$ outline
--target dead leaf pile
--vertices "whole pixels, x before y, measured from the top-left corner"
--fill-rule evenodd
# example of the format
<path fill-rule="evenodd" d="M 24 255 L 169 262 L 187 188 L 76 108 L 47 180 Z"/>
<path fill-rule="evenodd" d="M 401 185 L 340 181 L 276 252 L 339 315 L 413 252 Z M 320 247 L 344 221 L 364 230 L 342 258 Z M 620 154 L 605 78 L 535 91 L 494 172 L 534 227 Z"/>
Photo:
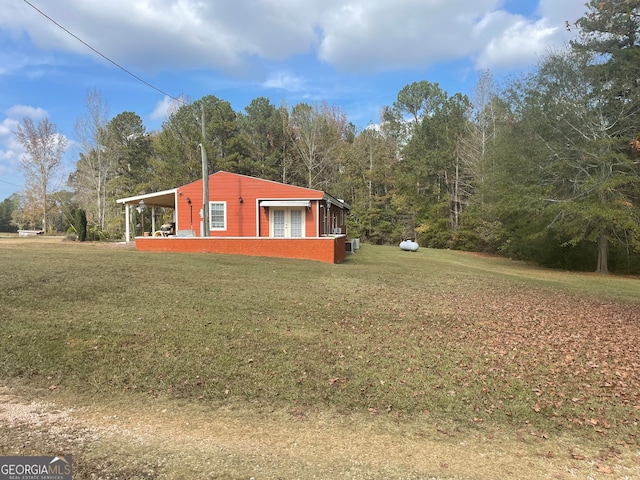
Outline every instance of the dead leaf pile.
<path fill-rule="evenodd" d="M 517 402 L 526 402 L 530 411 L 554 419 L 558 426 L 569 428 L 588 428 L 602 434 L 618 426 L 635 427 L 640 420 L 640 304 L 624 304 L 552 290 L 506 286 L 476 286 L 433 296 L 418 288 L 404 289 L 397 295 L 382 295 L 373 302 L 375 307 L 365 311 L 360 319 L 347 318 L 334 322 L 345 334 L 366 337 L 369 345 L 358 352 L 340 345 L 337 356 L 341 365 L 348 365 L 350 354 L 380 369 L 380 386 L 391 389 L 411 388 L 409 394 L 417 401 L 439 391 L 451 401 L 472 403 L 474 423 L 498 411 L 509 417 Z M 393 363 L 404 365 L 401 378 L 384 378 L 384 365 Z M 418 383 L 427 370 L 442 377 L 428 385 Z M 481 400 L 470 398 L 469 391 L 479 389 Z M 341 382 L 348 385 L 350 379 L 346 376 Z M 424 405 L 423 410 L 432 409 L 434 405 Z M 432 350 L 442 352 L 433 357 Z M 397 339 L 403 339 L 399 350 Z"/>
<path fill-rule="evenodd" d="M 473 310 L 466 313 L 474 322 L 456 322 L 456 335 L 466 343 L 473 346 L 484 359 L 488 368 L 478 375 L 497 375 L 507 381 L 521 381 L 529 384 L 535 396 L 534 411 L 563 417 L 569 423 L 593 426 L 596 430 L 609 429 L 613 420 L 606 419 L 602 406 L 607 404 L 627 407 L 630 414 L 623 422 L 637 422 L 640 414 L 640 305 L 628 305 L 590 300 L 570 295 L 540 291 L 519 292 L 507 291 L 497 295 L 476 296 Z M 577 411 L 590 411 L 590 416 L 571 414 Z"/>

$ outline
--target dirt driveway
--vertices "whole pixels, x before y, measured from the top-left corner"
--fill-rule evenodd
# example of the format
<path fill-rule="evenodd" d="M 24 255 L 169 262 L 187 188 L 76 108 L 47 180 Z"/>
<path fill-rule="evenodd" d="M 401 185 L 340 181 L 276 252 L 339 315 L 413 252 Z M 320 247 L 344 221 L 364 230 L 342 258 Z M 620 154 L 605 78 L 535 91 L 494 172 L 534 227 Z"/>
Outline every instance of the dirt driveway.
<path fill-rule="evenodd" d="M 135 408 L 111 403 L 107 406 L 73 406 L 52 394 L 49 400 L 0 387 L 0 455 L 36 455 L 73 454 L 74 479 L 319 479 L 539 479 L 640 478 L 640 453 L 637 448 L 621 445 L 596 445 L 578 447 L 566 438 L 541 438 L 533 432 L 519 431 L 511 436 L 499 431 L 460 432 L 428 421 L 399 421 L 391 416 L 346 416 L 317 413 L 308 414 L 298 410 L 283 412 L 243 411 L 239 409 L 209 409 L 154 400 Z"/>

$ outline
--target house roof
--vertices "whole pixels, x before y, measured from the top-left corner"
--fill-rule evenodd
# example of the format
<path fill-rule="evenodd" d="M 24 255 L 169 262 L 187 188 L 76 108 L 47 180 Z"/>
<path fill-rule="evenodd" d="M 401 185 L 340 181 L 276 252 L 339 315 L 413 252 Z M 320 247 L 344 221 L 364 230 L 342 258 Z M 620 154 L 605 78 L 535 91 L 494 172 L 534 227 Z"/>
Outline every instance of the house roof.
<path fill-rule="evenodd" d="M 185 187 L 183 186 L 176 188 L 153 193 L 144 194 L 118 199 L 117 203 L 128 205 L 138 205 L 141 200 L 145 201 L 145 205 L 171 208 L 175 208 L 177 193 L 180 188 Z M 318 194 L 325 200 L 327 200 L 343 209 L 350 210 L 350 206 L 345 202 L 330 195 L 322 191 L 305 187 L 290 185 L 293 188 L 304 190 Z M 210 175 L 209 177 L 220 174 L 232 175 L 276 184 L 285 185 L 280 182 L 253 177 L 245 175 L 228 172 L 221 170 Z M 318 198 L 314 195 L 307 198 L 317 199 Z M 201 179 L 191 183 L 201 182 Z"/>
<path fill-rule="evenodd" d="M 177 188 L 153 193 L 145 194 L 119 199 L 118 198 L 117 203 L 126 204 L 134 204 L 136 205 L 143 200 L 147 206 L 155 206 L 171 208 L 175 208 L 176 200 Z"/>
<path fill-rule="evenodd" d="M 347 210 L 351 210 L 351 209 L 350 205 L 343 200 L 341 199 L 336 198 L 328 194 L 324 193 L 324 198 L 325 200 L 329 200 L 334 204 L 338 205 L 339 207 Z"/>

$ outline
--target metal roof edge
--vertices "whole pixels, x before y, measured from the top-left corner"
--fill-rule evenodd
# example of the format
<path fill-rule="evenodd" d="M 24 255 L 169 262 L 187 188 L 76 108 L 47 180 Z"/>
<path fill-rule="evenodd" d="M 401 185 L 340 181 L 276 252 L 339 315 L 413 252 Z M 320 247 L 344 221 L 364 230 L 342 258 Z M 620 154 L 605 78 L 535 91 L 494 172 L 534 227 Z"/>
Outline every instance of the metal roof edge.
<path fill-rule="evenodd" d="M 333 203 L 344 209 L 350 210 L 351 209 L 350 205 L 343 200 L 335 197 L 323 191 L 324 195 L 323 199 L 325 200 L 329 200 Z"/>
<path fill-rule="evenodd" d="M 146 194 L 142 194 L 130 197 L 121 198 L 116 200 L 117 203 L 123 204 L 136 202 L 142 200 L 170 194 L 176 194 L 179 188 L 174 188 L 167 190 Z"/>

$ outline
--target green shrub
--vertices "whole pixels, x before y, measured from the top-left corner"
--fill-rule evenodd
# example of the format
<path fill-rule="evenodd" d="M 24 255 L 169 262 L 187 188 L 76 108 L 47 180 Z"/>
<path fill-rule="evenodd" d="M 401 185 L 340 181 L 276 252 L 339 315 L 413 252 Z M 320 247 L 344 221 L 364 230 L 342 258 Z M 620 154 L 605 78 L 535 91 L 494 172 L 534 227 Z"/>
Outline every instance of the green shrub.
<path fill-rule="evenodd" d="M 74 210 L 74 220 L 76 233 L 78 241 L 83 242 L 87 239 L 87 221 L 86 214 L 85 210 L 79 208 Z"/>

